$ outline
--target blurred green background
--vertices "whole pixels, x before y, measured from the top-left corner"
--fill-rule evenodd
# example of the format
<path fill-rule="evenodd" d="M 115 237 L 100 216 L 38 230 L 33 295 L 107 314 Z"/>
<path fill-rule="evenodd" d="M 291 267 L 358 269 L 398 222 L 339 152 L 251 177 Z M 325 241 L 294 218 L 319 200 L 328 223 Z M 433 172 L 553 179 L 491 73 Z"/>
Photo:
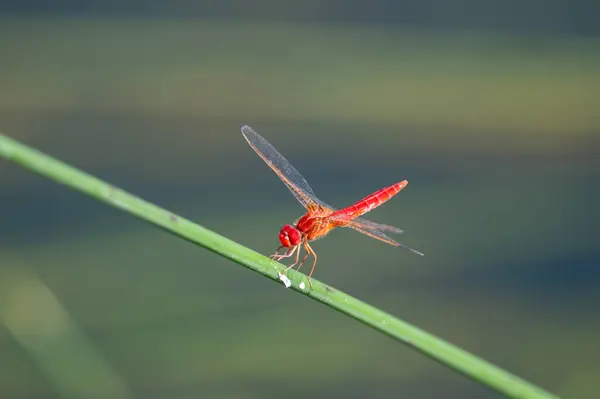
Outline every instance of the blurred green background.
<path fill-rule="evenodd" d="M 303 210 L 240 136 L 239 127 L 247 123 L 269 140 L 304 174 L 320 198 L 342 208 L 384 186 L 407 178 L 410 186 L 390 202 L 368 215 L 370 219 L 404 228 L 401 241 L 426 253 L 424 259 L 349 231 L 336 231 L 313 246 L 320 256 L 315 276 L 566 398 L 595 398 L 600 388 L 600 282 L 598 238 L 600 191 L 600 28 L 596 22 L 600 6 L 583 1 L 427 2 L 256 1 L 207 2 L 107 1 L 38 3 L 14 1 L 4 2 L 0 9 L 0 131 L 268 255 L 276 249 L 278 228 L 300 216 Z M 0 170 L 0 398 L 307 398 L 498 398 L 496 394 L 374 331 L 204 250 L 2 160 Z"/>

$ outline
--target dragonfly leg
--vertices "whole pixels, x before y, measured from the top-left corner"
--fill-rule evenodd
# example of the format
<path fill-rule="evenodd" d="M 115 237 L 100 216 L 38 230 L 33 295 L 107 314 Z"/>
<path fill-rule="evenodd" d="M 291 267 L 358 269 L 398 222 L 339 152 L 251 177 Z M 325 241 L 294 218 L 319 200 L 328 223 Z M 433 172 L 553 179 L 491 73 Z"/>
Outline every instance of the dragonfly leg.
<path fill-rule="evenodd" d="M 294 250 L 296 253 L 296 257 L 294 261 L 291 265 L 287 266 L 285 270 L 284 269 L 284 274 L 290 269 L 294 267 L 298 262 L 300 254 L 300 245 L 299 245 L 295 247 Z"/>
<path fill-rule="evenodd" d="M 314 259 L 314 261 L 310 272 L 308 276 L 308 281 L 311 288 L 312 288 L 311 277 L 314 271 L 317 261 L 317 256 L 313 249 L 312 248 L 308 243 L 305 243 L 304 245 L 307 252 L 309 252 L 313 255 Z"/>
<path fill-rule="evenodd" d="M 281 249 L 285 247 L 284 246 L 280 246 L 276 251 L 275 253 L 269 256 L 270 258 L 274 259 L 279 256 L 278 254 Z"/>
<path fill-rule="evenodd" d="M 299 271 L 299 270 L 305 262 L 309 256 L 310 254 L 307 250 L 305 255 L 302 260 L 299 264 L 297 269 L 295 270 Z M 297 257 L 296 262 L 288 268 L 288 269 L 294 266 L 298 263 L 298 259 L 299 257 L 298 255 Z M 298 254 L 299 256 L 300 251 L 298 251 Z"/>
<path fill-rule="evenodd" d="M 278 252 L 283 248 L 287 248 L 283 246 L 280 246 L 274 254 L 270 256 L 270 258 L 276 261 L 278 261 L 284 258 L 286 258 L 292 256 L 296 248 L 294 247 L 288 249 L 286 253 L 282 255 L 279 255 Z"/>

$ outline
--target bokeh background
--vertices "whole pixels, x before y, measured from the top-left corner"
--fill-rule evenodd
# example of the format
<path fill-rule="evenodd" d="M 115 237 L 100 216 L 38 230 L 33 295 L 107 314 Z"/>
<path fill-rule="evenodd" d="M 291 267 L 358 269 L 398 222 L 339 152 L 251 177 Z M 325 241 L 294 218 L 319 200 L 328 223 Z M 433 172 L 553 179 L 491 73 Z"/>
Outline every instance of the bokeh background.
<path fill-rule="evenodd" d="M 13 0 L 0 5 L 0 131 L 36 147 L 267 255 L 277 247 L 277 230 L 302 214 L 302 208 L 243 140 L 238 128 L 247 123 L 273 143 L 306 177 L 320 197 L 336 206 L 345 206 L 382 187 L 406 178 L 411 182 L 401 194 L 369 215 L 371 219 L 405 228 L 401 241 L 426 253 L 422 258 L 349 231 L 336 231 L 314 245 L 320 257 L 315 277 L 419 326 L 565 398 L 596 398 L 600 389 L 600 251 L 598 244 L 600 154 L 600 5 L 582 0 L 464 1 L 204 1 L 92 1 L 24 2 Z M 0 166 L 0 398 L 388 398 L 496 398 L 500 396 L 368 328 L 219 257 L 73 191 L 3 161 Z"/>

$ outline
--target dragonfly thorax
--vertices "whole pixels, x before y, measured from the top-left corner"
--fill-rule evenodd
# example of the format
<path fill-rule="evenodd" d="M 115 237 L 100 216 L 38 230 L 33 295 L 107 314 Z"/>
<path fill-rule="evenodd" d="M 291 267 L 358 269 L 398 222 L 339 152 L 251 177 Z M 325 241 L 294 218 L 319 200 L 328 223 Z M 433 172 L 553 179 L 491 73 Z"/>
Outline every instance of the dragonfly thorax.
<path fill-rule="evenodd" d="M 300 244 L 302 239 L 302 235 L 300 231 L 294 227 L 286 223 L 281 229 L 279 235 L 279 239 L 283 246 L 288 247 L 292 247 Z"/>

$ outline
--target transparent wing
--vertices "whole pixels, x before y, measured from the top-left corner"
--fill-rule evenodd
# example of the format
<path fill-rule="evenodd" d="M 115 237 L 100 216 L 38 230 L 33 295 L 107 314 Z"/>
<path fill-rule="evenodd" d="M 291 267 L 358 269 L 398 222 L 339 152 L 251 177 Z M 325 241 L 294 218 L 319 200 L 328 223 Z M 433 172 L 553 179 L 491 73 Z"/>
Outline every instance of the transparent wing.
<path fill-rule="evenodd" d="M 333 211 L 332 207 L 319 200 L 310 186 L 303 176 L 266 140 L 248 126 L 242 126 L 241 131 L 248 143 L 252 148 L 279 177 L 300 203 L 308 210 L 314 210 L 320 208 Z"/>
<path fill-rule="evenodd" d="M 374 222 L 361 218 L 356 218 L 348 222 L 348 224 L 361 228 L 365 229 L 372 230 L 384 231 L 394 233 L 403 233 L 403 230 L 397 227 L 389 225 L 382 224 Z"/>
<path fill-rule="evenodd" d="M 424 256 L 424 254 L 412 248 L 398 242 L 389 237 L 382 232 L 378 230 L 367 230 L 362 228 L 355 225 L 349 224 L 344 227 L 348 227 L 368 236 L 389 244 L 395 246 L 401 247 L 419 255 Z"/>

